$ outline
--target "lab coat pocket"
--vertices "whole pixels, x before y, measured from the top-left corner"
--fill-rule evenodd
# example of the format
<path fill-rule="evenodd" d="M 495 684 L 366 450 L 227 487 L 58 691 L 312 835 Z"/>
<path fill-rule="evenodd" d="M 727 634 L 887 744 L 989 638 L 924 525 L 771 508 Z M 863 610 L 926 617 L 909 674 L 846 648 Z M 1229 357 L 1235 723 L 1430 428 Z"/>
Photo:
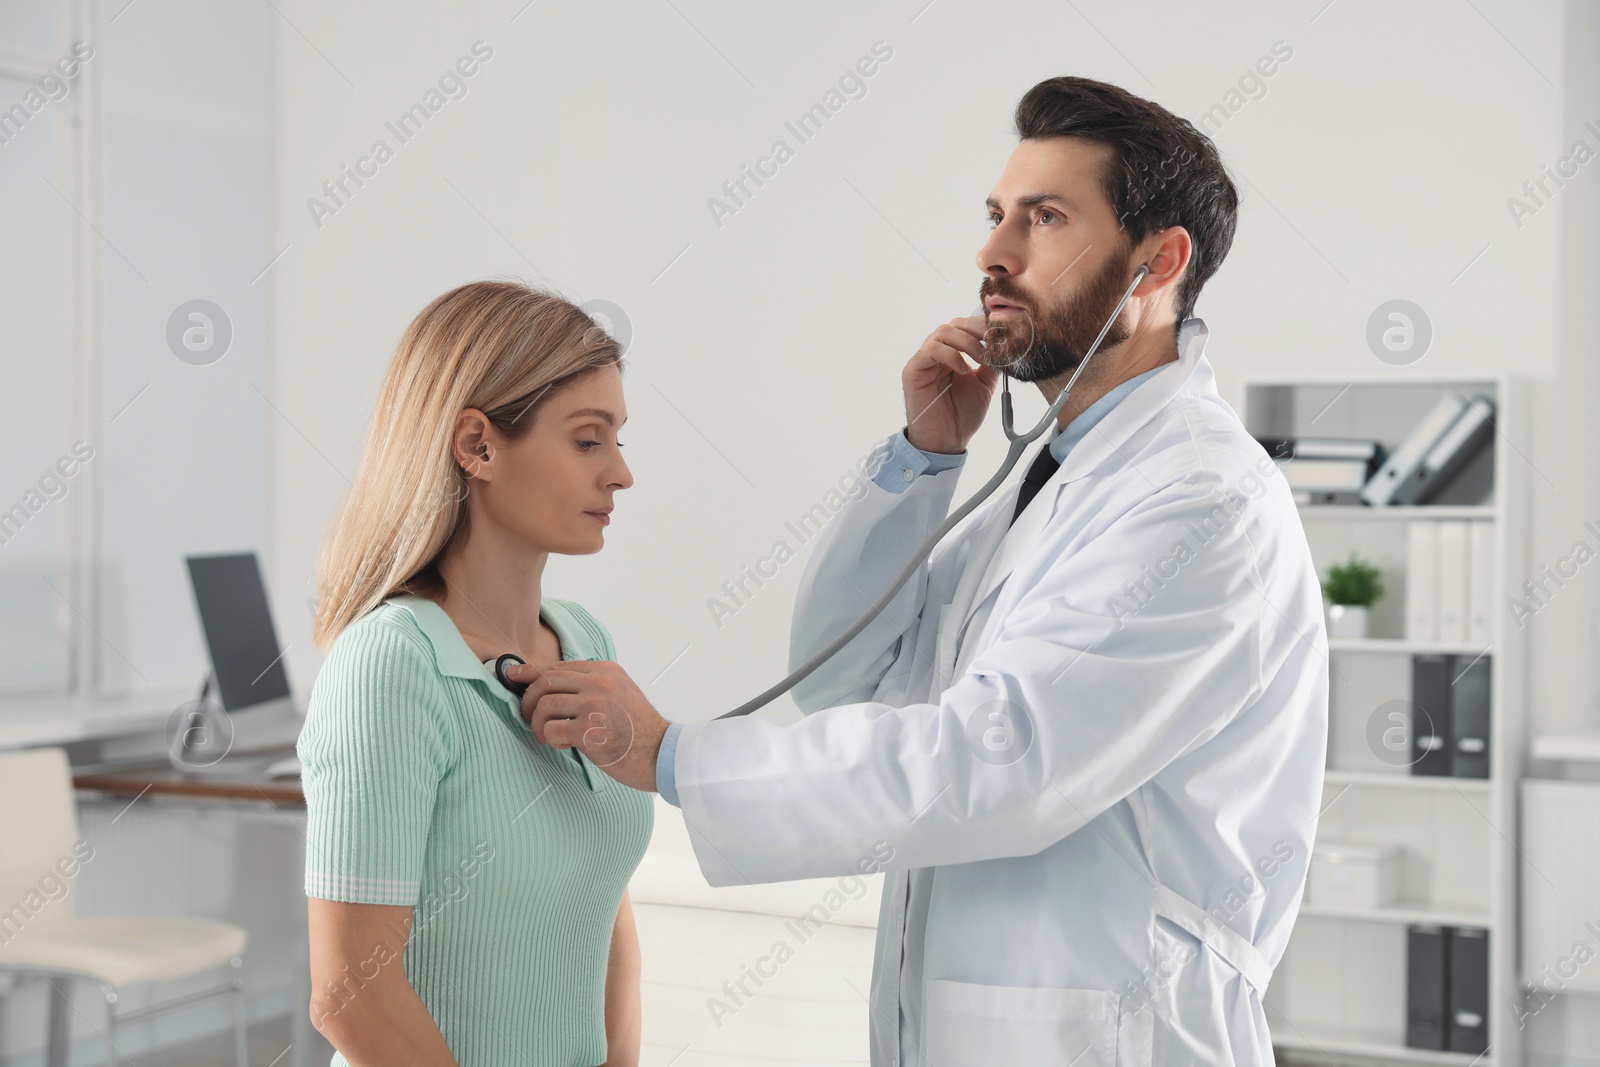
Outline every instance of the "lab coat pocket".
<path fill-rule="evenodd" d="M 1018 1067 L 1132 1067 L 1149 1063 L 1149 1043 L 1124 1027 L 1122 1055 L 1119 1059 L 1119 994 L 1102 990 L 997 986 L 929 979 L 924 982 L 923 1060 L 937 1067 L 991 1067 L 996 1064 Z M 1138 1030 L 1140 1020 L 1127 1020 Z"/>

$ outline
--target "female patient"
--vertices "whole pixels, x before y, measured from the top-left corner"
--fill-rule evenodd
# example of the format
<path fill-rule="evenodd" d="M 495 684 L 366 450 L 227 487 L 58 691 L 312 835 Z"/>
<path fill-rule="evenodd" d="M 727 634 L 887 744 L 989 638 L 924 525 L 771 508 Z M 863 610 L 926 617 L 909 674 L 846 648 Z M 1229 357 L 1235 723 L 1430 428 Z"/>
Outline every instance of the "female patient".
<path fill-rule="evenodd" d="M 640 1041 L 638 944 L 625 887 L 651 836 L 650 797 L 619 784 L 575 751 L 540 745 L 521 718 L 519 702 L 481 662 L 511 652 L 537 667 L 563 659 L 615 659 L 608 632 L 577 603 L 542 596 L 541 578 L 548 555 L 599 552 L 615 493 L 633 483 L 615 434 L 625 418 L 618 346 L 581 311 L 563 299 L 513 283 L 478 282 L 445 293 L 419 314 L 401 339 L 379 391 L 359 473 L 321 548 L 315 640 L 331 649 L 314 686 L 299 746 L 308 812 L 307 864 L 314 1023 L 338 1050 L 334 1065 L 594 1067 L 637 1064 Z"/>

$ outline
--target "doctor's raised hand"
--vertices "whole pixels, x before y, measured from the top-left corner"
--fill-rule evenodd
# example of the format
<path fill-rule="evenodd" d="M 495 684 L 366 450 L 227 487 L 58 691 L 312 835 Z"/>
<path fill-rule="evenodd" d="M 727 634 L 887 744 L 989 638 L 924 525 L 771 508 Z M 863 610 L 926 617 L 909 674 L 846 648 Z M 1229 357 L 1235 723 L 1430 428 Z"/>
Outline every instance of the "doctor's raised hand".
<path fill-rule="evenodd" d="M 982 424 L 1000 373 L 984 361 L 985 316 L 955 318 L 933 330 L 902 370 L 902 384 L 908 416 L 907 440 L 914 446 L 928 452 L 952 454 L 961 453 Z M 963 353 L 978 363 L 977 368 L 967 366 Z"/>
<path fill-rule="evenodd" d="M 558 749 L 575 748 L 618 782 L 644 792 L 656 790 L 656 761 L 663 736 L 669 724 L 654 708 L 626 672 L 616 662 L 572 660 L 539 669 L 528 664 L 513 665 L 507 672 L 513 680 L 530 682 L 522 698 L 522 713 L 538 741 Z"/>

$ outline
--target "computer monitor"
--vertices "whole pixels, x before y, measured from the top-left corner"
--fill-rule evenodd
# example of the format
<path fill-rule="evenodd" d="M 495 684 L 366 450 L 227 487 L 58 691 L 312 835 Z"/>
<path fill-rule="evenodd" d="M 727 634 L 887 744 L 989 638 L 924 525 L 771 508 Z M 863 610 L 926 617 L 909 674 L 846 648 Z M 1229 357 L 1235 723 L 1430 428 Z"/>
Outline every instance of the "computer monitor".
<path fill-rule="evenodd" d="M 210 659 L 215 696 L 226 716 L 227 750 L 236 753 L 294 742 L 300 719 L 295 708 L 284 663 L 284 650 L 279 646 L 257 557 L 254 552 L 186 557 L 192 589 Z"/>

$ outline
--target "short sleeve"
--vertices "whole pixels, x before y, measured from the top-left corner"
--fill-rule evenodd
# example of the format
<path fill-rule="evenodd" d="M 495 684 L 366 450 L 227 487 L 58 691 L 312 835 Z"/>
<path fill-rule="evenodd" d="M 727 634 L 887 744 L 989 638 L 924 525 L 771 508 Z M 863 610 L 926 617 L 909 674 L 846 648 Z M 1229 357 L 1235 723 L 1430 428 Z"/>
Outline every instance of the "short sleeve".
<path fill-rule="evenodd" d="M 364 619 L 339 636 L 315 681 L 297 748 L 307 809 L 306 893 L 310 897 L 344 902 L 398 905 L 416 905 L 438 783 L 454 763 L 454 736 L 449 727 L 444 695 L 431 654 L 420 641 L 381 621 Z"/>

